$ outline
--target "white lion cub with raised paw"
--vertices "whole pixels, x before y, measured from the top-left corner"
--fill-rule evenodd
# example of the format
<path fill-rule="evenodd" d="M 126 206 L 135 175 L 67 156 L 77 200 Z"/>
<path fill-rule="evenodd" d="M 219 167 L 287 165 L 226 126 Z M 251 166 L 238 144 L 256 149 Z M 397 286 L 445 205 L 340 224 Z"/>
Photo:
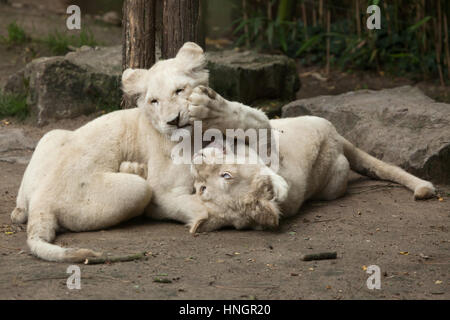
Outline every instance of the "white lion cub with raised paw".
<path fill-rule="evenodd" d="M 78 262 L 100 254 L 88 249 L 63 248 L 52 243 L 58 230 L 85 231 L 108 228 L 143 213 L 151 218 L 177 220 L 193 228 L 199 219 L 207 216 L 207 209 L 193 192 L 194 182 L 190 172 L 190 163 L 175 164 L 171 159 L 172 151 L 178 143 L 170 138 L 181 130 L 192 130 L 194 120 L 202 121 L 204 130 L 220 121 L 227 128 L 270 128 L 269 120 L 264 113 L 239 103 L 227 101 L 203 86 L 208 86 L 208 72 L 204 52 L 197 44 L 188 42 L 180 49 L 175 58 L 159 61 L 149 69 L 126 69 L 122 76 L 123 89 L 126 94 L 138 96 L 136 108 L 109 113 L 90 122 L 75 131 L 59 130 L 50 131 L 39 142 L 24 174 L 17 198 L 16 207 L 11 215 L 12 222 L 23 223 L 28 221 L 27 242 L 33 254 L 45 260 Z"/>
<path fill-rule="evenodd" d="M 330 200 L 340 197 L 346 192 L 348 176 L 350 169 L 372 178 L 396 182 L 405 186 L 414 192 L 415 199 L 426 199 L 435 195 L 435 189 L 431 183 L 418 178 L 393 165 L 381 161 L 360 150 L 337 133 L 333 125 L 325 119 L 312 116 L 270 120 L 272 128 L 279 131 L 279 169 L 276 173 L 260 160 L 252 163 L 248 160 L 254 151 L 246 146 L 245 159 L 239 159 L 238 155 L 229 161 L 223 147 L 214 142 L 215 146 L 206 147 L 195 156 L 201 158 L 198 164 L 193 164 L 191 170 L 194 175 L 197 195 L 209 209 L 208 218 L 197 221 L 195 231 L 199 232 L 215 230 L 227 226 L 233 226 L 237 228 L 268 228 L 277 226 L 281 215 L 288 216 L 296 214 L 304 201 L 311 198 L 317 199 Z"/>

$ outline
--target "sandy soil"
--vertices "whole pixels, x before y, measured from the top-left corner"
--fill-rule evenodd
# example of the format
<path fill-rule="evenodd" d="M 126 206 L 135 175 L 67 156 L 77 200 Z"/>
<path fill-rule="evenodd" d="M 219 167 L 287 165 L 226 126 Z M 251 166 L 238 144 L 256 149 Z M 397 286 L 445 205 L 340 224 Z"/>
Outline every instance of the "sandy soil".
<path fill-rule="evenodd" d="M 15 205 L 15 198 L 26 165 L 0 162 L 0 299 L 136 299 L 401 299 L 449 299 L 450 269 L 449 249 L 450 187 L 439 186 L 443 200 L 413 201 L 411 192 L 399 186 L 384 182 L 369 180 L 355 174 L 346 197 L 330 202 L 311 202 L 304 206 L 296 217 L 283 221 L 279 229 L 273 232 L 224 230 L 192 236 L 183 225 L 170 222 L 159 222 L 138 218 L 111 229 L 92 232 L 60 234 L 55 242 L 63 246 L 91 248 L 116 255 L 150 252 L 146 260 L 102 265 L 81 265 L 81 290 L 69 290 L 66 285 L 68 264 L 44 262 L 30 255 L 26 245 L 26 226 L 11 225 L 9 215 Z M 35 141 L 51 128 L 75 129 L 93 116 L 57 122 L 43 128 L 11 123 L 8 128 L 22 127 Z M 379 265 L 381 272 L 381 290 L 369 290 L 365 283 L 369 276 L 364 269 L 370 265 Z M 310 262 L 300 261 L 301 254 L 336 250 L 339 259 Z M 167 278 L 171 283 L 154 283 L 154 277 Z"/>

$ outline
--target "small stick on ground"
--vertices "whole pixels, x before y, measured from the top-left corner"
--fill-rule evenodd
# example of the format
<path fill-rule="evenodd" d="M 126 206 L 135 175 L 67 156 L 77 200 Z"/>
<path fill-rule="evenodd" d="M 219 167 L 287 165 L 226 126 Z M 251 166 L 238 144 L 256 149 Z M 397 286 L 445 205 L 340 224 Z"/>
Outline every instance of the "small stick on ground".
<path fill-rule="evenodd" d="M 337 257 L 337 252 L 321 252 L 323 253 L 309 254 L 303 255 L 301 258 L 301 260 L 306 261 L 321 260 L 332 259 L 336 259 Z"/>
<path fill-rule="evenodd" d="M 90 264 L 88 265 L 99 264 L 109 263 L 120 262 L 125 262 L 130 261 L 139 260 L 145 257 L 146 252 L 142 252 L 136 254 L 124 256 L 113 256 L 107 257 L 109 256 L 97 257 L 89 258 L 85 260 L 84 264 Z"/>

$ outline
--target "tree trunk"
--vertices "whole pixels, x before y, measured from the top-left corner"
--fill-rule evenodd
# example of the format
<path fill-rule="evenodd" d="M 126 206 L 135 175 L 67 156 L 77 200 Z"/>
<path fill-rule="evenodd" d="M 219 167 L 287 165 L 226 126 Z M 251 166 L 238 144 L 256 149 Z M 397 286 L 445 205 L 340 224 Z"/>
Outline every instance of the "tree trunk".
<path fill-rule="evenodd" d="M 199 0 L 164 0 L 163 13 L 163 30 L 162 53 L 162 58 L 170 58 L 174 57 L 183 44 L 188 41 L 192 41 L 203 47 L 204 47 L 204 37 L 202 28 L 200 7 Z"/>
<path fill-rule="evenodd" d="M 123 21 L 122 58 L 122 69 L 133 68 L 142 68 L 149 69 L 155 62 L 155 3 L 159 0 L 125 0 L 123 4 Z M 133 99 L 124 97 L 122 104 L 122 108 L 128 108 L 136 106 Z"/>

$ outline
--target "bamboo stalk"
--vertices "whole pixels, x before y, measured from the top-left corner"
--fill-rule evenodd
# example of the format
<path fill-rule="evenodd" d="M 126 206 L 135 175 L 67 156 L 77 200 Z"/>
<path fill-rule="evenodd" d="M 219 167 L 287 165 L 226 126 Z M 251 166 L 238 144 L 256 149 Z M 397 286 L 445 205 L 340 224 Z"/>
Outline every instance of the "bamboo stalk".
<path fill-rule="evenodd" d="M 391 27 L 391 21 L 388 9 L 387 3 L 384 0 L 383 2 L 383 6 L 385 10 L 387 25 L 387 32 L 389 36 L 390 36 L 392 32 Z"/>
<path fill-rule="evenodd" d="M 398 33 L 399 29 L 398 22 L 398 4 L 397 0 L 392 1 L 394 2 L 394 15 L 393 19 L 394 19 L 395 32 Z"/>
<path fill-rule="evenodd" d="M 359 39 L 361 36 L 361 22 L 360 15 L 359 0 L 355 0 L 355 15 L 356 21 L 357 33 Z"/>
<path fill-rule="evenodd" d="M 267 3 L 267 11 L 268 23 L 271 23 L 273 20 L 272 5 L 270 0 L 268 0 Z M 271 38 L 269 38 L 269 43 L 271 50 L 273 47 L 273 39 Z"/>
<path fill-rule="evenodd" d="M 428 43 L 426 35 L 427 33 L 427 25 L 429 24 L 423 24 L 422 28 L 424 37 L 423 36 L 424 40 L 423 46 L 424 54 L 427 50 L 427 45 Z M 422 18 L 426 17 L 425 16 L 426 9 L 426 5 L 425 0 L 422 0 L 423 15 Z"/>
<path fill-rule="evenodd" d="M 417 32 L 417 37 L 419 45 L 420 55 L 422 61 L 424 60 L 425 50 L 424 51 L 425 42 L 426 38 L 424 38 L 425 32 L 425 24 L 421 26 Z M 425 15 L 425 9 L 423 0 L 417 2 L 416 7 L 416 23 L 417 23 L 423 19 Z M 426 67 L 424 63 L 421 63 L 421 68 L 424 76 L 426 75 L 427 71 Z"/>
<path fill-rule="evenodd" d="M 423 12 L 421 7 L 421 3 L 418 1 L 416 5 L 416 22 L 417 24 L 420 20 L 421 22 Z M 423 35 L 423 28 L 421 27 L 417 32 L 417 37 L 418 39 L 421 52 L 421 56 L 423 59 L 423 55 L 421 43 Z"/>
<path fill-rule="evenodd" d="M 305 39 L 308 40 L 307 27 L 307 20 L 306 7 L 304 1 L 303 1 L 301 5 L 302 15 L 302 17 L 304 28 Z"/>
<path fill-rule="evenodd" d="M 442 21 L 441 6 L 441 2 L 440 0 L 436 0 L 437 4 L 438 23 L 438 36 L 439 46 L 440 52 L 442 49 L 442 42 L 441 44 L 442 38 Z"/>
<path fill-rule="evenodd" d="M 272 21 L 273 19 L 272 9 L 272 5 L 270 0 L 268 0 L 267 3 L 267 16 L 269 21 Z"/>
<path fill-rule="evenodd" d="M 330 37 L 328 34 L 327 38 L 326 47 L 326 74 L 328 75 L 330 71 Z M 327 33 L 330 33 L 331 17 L 330 11 L 331 10 L 327 9 Z"/>
<path fill-rule="evenodd" d="M 440 61 L 441 48 L 440 47 L 441 40 L 438 38 L 439 32 L 438 30 L 439 24 L 436 20 L 437 19 L 433 19 L 435 47 L 436 61 L 441 86 L 443 86 L 445 85 L 443 77 L 442 69 Z"/>
<path fill-rule="evenodd" d="M 317 26 L 317 22 L 316 11 L 314 4 L 313 5 L 312 14 L 313 26 L 315 27 Z"/>
<path fill-rule="evenodd" d="M 421 19 L 421 15 L 420 4 L 418 1 L 416 4 L 416 23 L 420 21 Z"/>
<path fill-rule="evenodd" d="M 323 0 L 319 0 L 319 24 L 321 25 L 325 24 L 323 22 Z"/>
<path fill-rule="evenodd" d="M 449 81 L 450 79 L 450 57 L 449 42 L 448 31 L 447 16 L 444 12 L 443 14 L 444 18 L 444 40 L 446 57 L 447 71 L 448 74 L 447 74 Z"/>
<path fill-rule="evenodd" d="M 247 7 L 247 3 L 246 0 L 242 0 L 243 13 L 243 17 L 244 21 L 248 21 Z M 249 24 L 245 23 L 244 28 L 244 32 L 246 36 L 246 46 L 248 47 L 250 46 L 249 31 L 248 25 Z"/>
<path fill-rule="evenodd" d="M 441 58 L 442 50 L 442 22 L 441 7 L 440 0 L 436 0 L 437 4 L 437 12 L 438 16 L 437 27 L 437 44 L 436 49 L 438 68 L 440 78 L 441 86 L 445 86 L 440 58 Z"/>

